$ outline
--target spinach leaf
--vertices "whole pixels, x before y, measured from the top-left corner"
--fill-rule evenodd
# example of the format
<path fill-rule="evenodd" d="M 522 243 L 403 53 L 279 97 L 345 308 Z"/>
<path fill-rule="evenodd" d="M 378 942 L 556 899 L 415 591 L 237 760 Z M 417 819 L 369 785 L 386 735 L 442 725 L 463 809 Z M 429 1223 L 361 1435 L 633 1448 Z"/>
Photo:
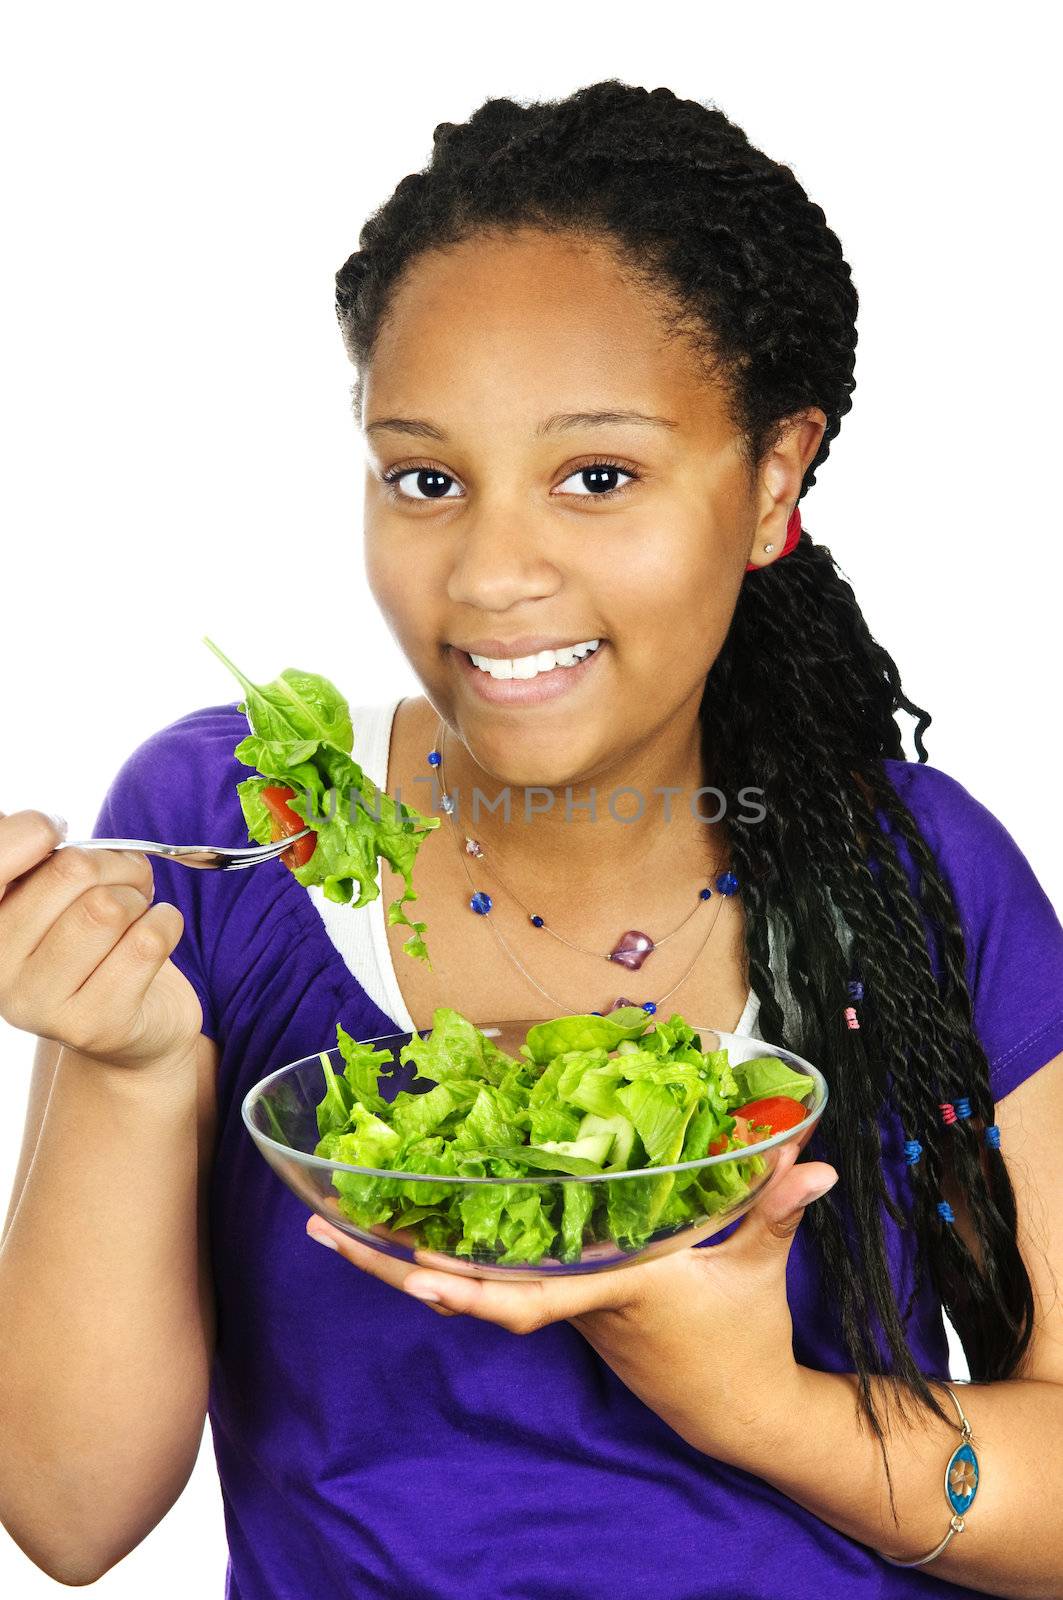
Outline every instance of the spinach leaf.
<path fill-rule="evenodd" d="M 236 785 L 250 840 L 264 844 L 275 838 L 273 817 L 263 797 L 263 790 L 276 787 L 291 791 L 287 807 L 317 833 L 313 853 L 305 863 L 290 870 L 303 887 L 320 886 L 328 900 L 362 906 L 379 895 L 378 864 L 383 859 L 404 879 L 403 893 L 387 907 L 388 925 L 403 924 L 412 930 L 402 949 L 431 967 L 425 940 L 426 922 L 411 920 L 403 907 L 419 897 L 411 882 L 414 859 L 426 834 L 442 825 L 439 817 L 428 817 L 378 789 L 352 758 L 353 730 L 348 703 L 328 679 L 291 667 L 265 686 L 252 683 L 210 639 L 203 641 L 230 670 L 245 692 L 239 707 L 247 716 L 250 732 L 235 748 L 235 759 L 257 773 Z"/>

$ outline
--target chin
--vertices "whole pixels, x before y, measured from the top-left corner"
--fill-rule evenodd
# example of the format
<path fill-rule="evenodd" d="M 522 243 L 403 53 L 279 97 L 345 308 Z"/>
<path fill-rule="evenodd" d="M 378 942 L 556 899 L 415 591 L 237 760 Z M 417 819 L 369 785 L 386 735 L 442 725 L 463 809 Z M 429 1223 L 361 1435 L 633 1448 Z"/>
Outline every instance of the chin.
<path fill-rule="evenodd" d="M 537 786 L 562 790 L 567 785 L 576 786 L 585 781 L 584 774 L 597 762 L 585 730 L 574 731 L 572 739 L 559 741 L 556 732 L 523 730 L 518 727 L 511 730 L 478 730 L 471 727 L 463 733 L 469 752 L 488 780 L 500 786 L 509 785 L 522 788 Z M 486 790 L 486 782 L 481 778 L 480 787 Z"/>

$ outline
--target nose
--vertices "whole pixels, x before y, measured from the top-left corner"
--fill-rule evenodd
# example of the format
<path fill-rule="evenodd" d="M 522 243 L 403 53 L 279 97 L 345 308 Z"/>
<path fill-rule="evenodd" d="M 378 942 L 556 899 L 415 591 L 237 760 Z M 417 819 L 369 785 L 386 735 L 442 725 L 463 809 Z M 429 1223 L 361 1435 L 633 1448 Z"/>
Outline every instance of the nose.
<path fill-rule="evenodd" d="M 504 611 L 525 601 L 550 598 L 562 588 L 563 577 L 532 515 L 519 513 L 511 507 L 488 510 L 482 506 L 475 515 L 462 517 L 447 587 L 448 598 L 456 605 L 465 605 L 484 612 Z"/>

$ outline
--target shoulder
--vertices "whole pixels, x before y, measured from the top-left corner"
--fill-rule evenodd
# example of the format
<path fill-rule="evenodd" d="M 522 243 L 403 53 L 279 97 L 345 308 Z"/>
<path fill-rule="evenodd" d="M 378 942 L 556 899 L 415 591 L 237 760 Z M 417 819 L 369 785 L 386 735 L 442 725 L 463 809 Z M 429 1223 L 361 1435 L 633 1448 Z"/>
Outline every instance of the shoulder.
<path fill-rule="evenodd" d="M 951 890 L 965 942 L 966 974 L 974 1005 L 974 1021 L 990 1062 L 992 1088 L 997 1099 L 1063 1049 L 1063 925 L 1034 865 L 1003 822 L 960 781 L 931 765 L 886 759 L 887 774 L 910 811 Z"/>
<path fill-rule="evenodd" d="M 971 929 L 996 911 L 1019 900 L 1036 903 L 1041 910 L 1047 906 L 1047 896 L 1019 843 L 996 814 L 954 776 L 929 764 L 887 759 L 882 762 L 889 780 L 915 820 L 919 830 L 951 886 L 965 922 Z"/>
<path fill-rule="evenodd" d="M 919 826 L 920 833 L 950 879 L 967 882 L 968 897 L 976 896 L 979 883 L 991 887 L 993 880 L 1012 872 L 1019 861 L 1028 866 L 1013 836 L 993 811 L 954 776 L 929 764 L 885 758 L 882 763 L 889 781 Z"/>
<path fill-rule="evenodd" d="M 250 729 L 241 699 L 192 709 L 146 736 L 123 760 L 110 784 L 94 831 L 97 836 L 154 837 L 175 842 L 204 842 L 239 845 L 248 841 L 236 785 L 254 773 L 233 754 Z M 372 771 L 383 761 L 384 765 L 397 701 L 351 707 L 355 760 Z"/>
<path fill-rule="evenodd" d="M 954 826 L 988 829 L 1003 827 L 989 810 L 957 779 L 943 770 L 927 763 L 885 758 L 882 764 L 890 783 L 911 811 L 932 830 L 946 833 Z"/>
<path fill-rule="evenodd" d="M 246 718 L 237 701 L 193 709 L 149 734 L 123 759 L 107 789 L 95 835 L 166 838 L 169 831 L 172 842 L 229 843 L 226 834 L 234 833 L 233 842 L 244 842 L 245 830 L 234 786 L 251 771 L 236 760 L 233 751 L 249 731 Z M 194 826 L 197 838 L 178 839 L 173 829 L 184 830 Z"/>

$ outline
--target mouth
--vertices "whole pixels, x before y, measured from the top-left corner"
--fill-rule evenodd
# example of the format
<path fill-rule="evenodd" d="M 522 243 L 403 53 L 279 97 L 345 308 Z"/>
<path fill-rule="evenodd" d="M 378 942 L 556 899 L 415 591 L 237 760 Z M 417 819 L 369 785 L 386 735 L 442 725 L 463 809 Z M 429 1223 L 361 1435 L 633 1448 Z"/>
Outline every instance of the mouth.
<path fill-rule="evenodd" d="M 539 655 L 506 662 L 492 661 L 485 657 L 473 658 L 469 653 L 454 646 L 447 647 L 462 678 L 478 697 L 490 703 L 505 705 L 529 705 L 553 700 L 572 692 L 585 682 L 596 670 L 595 664 L 608 648 L 608 641 L 600 638 L 561 652 L 544 651 Z"/>

